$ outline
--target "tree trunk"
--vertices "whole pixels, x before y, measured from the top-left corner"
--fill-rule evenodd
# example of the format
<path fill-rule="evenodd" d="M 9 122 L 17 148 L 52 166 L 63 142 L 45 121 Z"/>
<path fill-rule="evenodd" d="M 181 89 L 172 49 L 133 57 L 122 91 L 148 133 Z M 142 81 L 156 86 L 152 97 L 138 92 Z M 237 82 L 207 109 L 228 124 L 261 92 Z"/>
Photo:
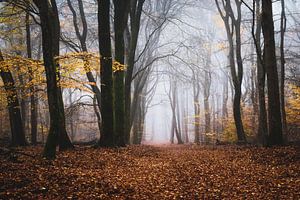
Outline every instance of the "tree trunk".
<path fill-rule="evenodd" d="M 168 95 L 170 103 L 172 114 L 171 134 L 171 136 L 170 140 L 173 145 L 174 141 L 174 134 L 176 137 L 178 145 L 179 144 L 183 144 L 183 142 L 181 138 L 181 134 L 178 127 L 177 122 L 176 114 L 177 100 L 177 87 L 176 80 L 170 80 L 170 90 Z"/>
<path fill-rule="evenodd" d="M 194 82 L 193 84 L 193 88 L 194 102 L 193 101 L 194 105 L 194 124 L 195 132 L 194 143 L 199 144 L 200 142 L 200 108 L 199 97 L 199 93 L 200 87 L 199 89 L 199 84 Z"/>
<path fill-rule="evenodd" d="M 189 143 L 189 130 L 188 123 L 189 117 L 188 119 L 189 115 L 189 102 L 188 93 L 186 90 L 185 94 L 185 98 L 184 101 L 185 99 L 184 112 L 184 118 L 183 123 L 185 124 L 183 124 L 185 132 L 185 143 Z"/>
<path fill-rule="evenodd" d="M 132 126 L 131 119 L 131 86 L 134 67 L 136 48 L 137 46 L 138 36 L 140 28 L 140 20 L 142 12 L 143 5 L 145 1 L 146 0 L 133 0 L 131 1 L 130 14 L 130 24 L 131 32 L 129 48 L 129 53 L 128 57 L 127 70 L 125 78 L 125 139 L 126 143 L 129 143 L 131 127 Z"/>
<path fill-rule="evenodd" d="M 253 37 L 254 42 L 256 50 L 257 58 L 257 78 L 258 88 L 257 86 L 258 92 L 258 112 L 259 110 L 258 119 L 258 132 L 257 134 L 258 142 L 264 146 L 267 144 L 267 135 L 268 131 L 267 122 L 267 114 L 265 100 L 265 75 L 266 77 L 265 67 L 263 62 L 263 58 L 261 48 L 261 13 L 260 11 L 261 7 L 260 0 L 255 0 L 253 3 L 254 7 L 256 7 L 255 13 L 253 13 L 252 38 Z M 255 28 L 255 22 L 256 24 L 256 31 Z M 256 22 L 255 19 L 255 15 L 256 17 Z"/>
<path fill-rule="evenodd" d="M 174 144 L 175 129 L 175 124 L 174 123 L 175 119 L 174 121 L 174 116 L 172 112 L 172 119 L 171 126 L 170 139 L 170 143 L 173 144 Z"/>
<path fill-rule="evenodd" d="M 180 138 L 180 142 L 182 142 L 179 144 L 183 144 L 182 135 L 183 137 L 182 133 L 181 120 L 181 115 L 179 102 L 178 95 L 176 95 L 177 107 L 176 105 L 177 113 L 177 126 L 178 134 Z M 176 94 L 178 93 L 177 91 L 177 87 L 176 90 Z"/>
<path fill-rule="evenodd" d="M 243 126 L 242 122 L 241 109 L 240 110 L 241 106 L 240 102 L 241 98 L 241 88 L 240 86 L 235 88 L 234 92 L 235 91 L 233 103 L 233 112 L 235 123 L 236 128 L 237 132 L 238 141 L 240 142 L 244 142 L 246 140 Z"/>
<path fill-rule="evenodd" d="M 227 107 L 228 97 L 228 80 L 227 75 L 226 73 L 226 78 L 225 82 L 223 86 L 223 95 L 222 110 L 222 132 L 224 129 L 224 124 L 226 121 L 228 117 L 228 111 Z"/>
<path fill-rule="evenodd" d="M 125 69 L 121 69 L 125 66 L 124 59 L 125 50 L 124 41 L 124 32 L 127 25 L 128 14 L 130 2 L 129 0 L 114 0 L 114 20 L 115 42 L 115 55 L 116 65 L 119 65 L 120 69 L 117 70 L 114 74 L 114 97 L 115 119 L 115 136 L 116 142 L 115 140 L 117 146 L 125 146 L 127 142 L 125 140 L 125 101 L 124 72 Z"/>
<path fill-rule="evenodd" d="M 46 74 L 47 84 L 47 90 L 48 102 L 50 117 L 50 127 L 48 136 L 44 150 L 44 157 L 51 159 L 55 158 L 56 152 L 56 146 L 59 145 L 59 150 L 63 150 L 68 149 L 74 147 L 71 142 L 67 134 L 65 123 L 65 117 L 64 108 L 61 89 L 58 82 L 60 78 L 59 69 L 59 65 L 54 61 L 55 57 L 59 55 L 59 48 L 60 26 L 59 22 L 58 13 L 55 0 L 51 0 L 51 4 L 46 0 L 34 0 L 35 5 L 38 7 L 40 15 L 42 32 L 42 45 L 44 62 Z"/>
<path fill-rule="evenodd" d="M 35 87 L 32 85 L 30 88 L 30 118 L 31 136 L 31 144 L 36 145 L 37 143 L 37 110 L 35 92 Z M 30 16 L 28 11 L 27 10 L 26 17 L 26 38 L 27 56 L 28 58 L 32 58 L 31 38 L 30 22 L 29 18 Z M 29 81 L 32 81 L 34 77 L 33 76 L 32 68 L 29 66 L 28 70 L 30 75 Z"/>
<path fill-rule="evenodd" d="M 282 133 L 281 112 L 280 108 L 279 85 L 276 58 L 275 50 L 274 29 L 274 25 L 272 7 L 272 0 L 262 0 L 262 27 L 264 39 L 264 48 L 265 46 L 264 55 L 264 62 L 266 70 L 267 76 L 268 98 L 268 111 L 269 133 L 269 145 L 279 145 L 283 143 Z"/>
<path fill-rule="evenodd" d="M 258 101 L 257 88 L 257 80 L 256 69 L 255 67 L 251 67 L 250 72 L 251 90 L 250 97 L 252 105 L 252 110 L 251 125 L 252 129 L 253 127 L 253 132 L 256 133 L 257 133 L 257 127 L 256 127 L 258 111 L 258 104 L 257 99 Z M 251 62 L 252 66 L 255 66 L 257 62 L 254 57 L 255 48 L 253 43 L 251 46 L 251 48 L 253 53 L 251 55 Z"/>
<path fill-rule="evenodd" d="M 76 35 L 79 40 L 82 52 L 88 52 L 86 42 L 88 30 L 88 27 L 86 19 L 82 0 L 78 0 L 78 5 L 80 16 L 80 17 L 82 24 L 82 32 L 80 32 L 79 27 L 79 23 L 78 21 L 76 12 L 72 4 L 71 0 L 67 0 L 68 7 L 69 7 L 72 13 L 73 17 L 73 23 L 75 30 Z M 91 87 L 93 92 L 95 93 L 95 97 L 97 102 L 98 108 L 94 108 L 95 113 L 97 118 L 99 131 L 101 132 L 101 125 L 100 120 L 101 122 L 101 115 L 97 112 L 101 111 L 101 92 L 99 88 L 96 84 L 96 80 L 92 72 L 91 72 L 89 60 L 84 58 L 84 70 L 85 70 L 88 81 L 93 84 L 90 84 Z M 94 102 L 94 106 L 96 105 Z"/>
<path fill-rule="evenodd" d="M 113 113 L 114 115 L 113 100 L 113 91 L 112 68 L 112 55 L 111 50 L 110 17 L 110 0 L 98 0 L 98 21 L 99 47 L 99 51 L 101 56 L 100 60 L 101 70 L 101 112 L 102 124 L 101 135 L 100 139 L 98 143 L 99 146 L 108 147 L 114 147 L 114 118 Z"/>
<path fill-rule="evenodd" d="M 141 96 L 138 102 L 136 113 L 136 116 L 133 123 L 133 144 L 141 144 L 142 135 L 143 127 L 143 122 L 142 105 L 142 98 Z"/>
<path fill-rule="evenodd" d="M 286 119 L 285 102 L 285 90 L 284 92 L 285 86 L 285 62 L 284 43 L 286 27 L 286 23 L 285 6 L 285 1 L 283 0 L 281 0 L 281 9 L 282 9 L 281 13 L 281 17 L 280 36 L 280 63 L 281 67 L 280 86 L 280 99 L 281 107 L 282 123 L 282 127 L 283 135 L 286 136 L 287 132 L 287 123 Z"/>
<path fill-rule="evenodd" d="M 236 17 L 232 8 L 231 1 L 226 1 L 222 3 L 225 13 L 223 13 L 217 0 L 215 0 L 218 10 L 220 15 L 223 20 L 226 30 L 227 37 L 229 45 L 229 54 L 228 59 L 229 57 L 231 76 L 234 89 L 233 106 L 233 112 L 234 118 L 237 134 L 238 142 L 246 142 L 246 138 L 244 130 L 242 121 L 240 101 L 241 101 L 241 88 L 243 77 L 243 62 L 241 54 L 241 35 L 240 31 L 241 21 L 241 6 L 242 2 L 235 0 L 236 10 Z M 235 37 L 235 43 L 233 42 Z"/>
<path fill-rule="evenodd" d="M 208 95 L 204 94 L 204 108 L 205 116 L 204 114 L 205 118 L 205 133 L 210 133 L 211 131 L 211 118 L 210 107 L 209 102 Z"/>
<path fill-rule="evenodd" d="M 13 77 L 9 69 L 6 69 L 4 65 L 3 67 L 1 64 L 0 69 L 0 74 L 3 81 L 5 90 L 6 92 L 9 115 L 11 132 L 12 136 L 11 141 L 11 145 L 14 146 L 23 146 L 27 145 L 27 143 L 25 137 L 24 127 L 23 126 L 18 96 Z M 0 62 L 4 61 L 2 54 L 0 50 Z"/>

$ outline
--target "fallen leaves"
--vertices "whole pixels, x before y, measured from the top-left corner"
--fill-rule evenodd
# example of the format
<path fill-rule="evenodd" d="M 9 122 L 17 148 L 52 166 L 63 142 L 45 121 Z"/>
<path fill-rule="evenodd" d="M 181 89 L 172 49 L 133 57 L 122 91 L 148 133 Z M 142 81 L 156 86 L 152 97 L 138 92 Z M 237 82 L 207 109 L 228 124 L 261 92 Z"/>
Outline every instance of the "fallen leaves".
<path fill-rule="evenodd" d="M 205 147 L 190 145 L 172 146 L 133 146 L 117 149 L 100 149 L 77 147 L 76 151 L 69 151 L 60 153 L 55 161 L 48 161 L 38 156 L 42 151 L 41 147 L 37 148 L 29 147 L 18 150 L 35 157 L 29 157 L 22 154 L 18 156 L 18 162 L 13 162 L 1 156 L 0 173 L 0 199 L 245 199 L 300 199 L 300 154 L 299 147 L 284 147 L 270 148 L 248 147 Z"/>

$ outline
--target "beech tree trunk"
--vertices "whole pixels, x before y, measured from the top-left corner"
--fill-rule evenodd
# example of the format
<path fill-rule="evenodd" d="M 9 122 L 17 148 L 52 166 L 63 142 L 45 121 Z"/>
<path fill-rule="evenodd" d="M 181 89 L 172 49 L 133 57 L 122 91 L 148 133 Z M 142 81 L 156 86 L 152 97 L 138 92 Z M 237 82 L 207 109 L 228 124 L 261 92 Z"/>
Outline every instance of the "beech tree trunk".
<path fill-rule="evenodd" d="M 178 126 L 176 114 L 177 100 L 176 95 L 177 97 L 177 87 L 176 80 L 171 80 L 170 84 L 170 90 L 168 95 L 172 112 L 172 118 L 171 131 L 171 135 L 170 140 L 173 145 L 174 141 L 174 136 L 176 136 L 177 142 L 179 144 L 183 144 L 182 137 L 181 139 L 181 134 Z"/>
<path fill-rule="evenodd" d="M 279 145 L 283 143 L 282 133 L 281 112 L 280 108 L 279 85 L 277 67 L 275 50 L 274 29 L 274 25 L 272 7 L 272 0 L 262 0 L 262 27 L 264 39 L 264 64 L 266 69 L 267 77 L 268 99 L 268 111 L 269 145 Z"/>
<path fill-rule="evenodd" d="M 282 123 L 283 135 L 286 136 L 287 132 L 287 123 L 286 119 L 285 102 L 285 55 L 284 50 L 286 25 L 285 5 L 285 1 L 283 0 L 281 0 L 281 17 L 280 36 L 280 64 L 281 68 L 280 81 L 280 101 L 281 105 Z"/>
<path fill-rule="evenodd" d="M 9 69 L 6 69 L 4 65 L 3 67 L 1 64 L 0 69 L 0 74 L 3 81 L 5 90 L 6 92 L 9 115 L 11 132 L 12 137 L 11 140 L 11 145 L 14 146 L 23 146 L 27 145 L 27 143 L 25 137 L 24 127 L 23 126 L 21 114 L 17 91 L 13 77 Z M 0 50 L 0 62 L 4 61 L 2 54 Z"/>
<path fill-rule="evenodd" d="M 228 97 L 228 82 L 227 73 L 226 76 L 226 80 L 224 81 L 223 90 L 222 108 L 222 131 L 224 130 L 224 126 L 226 121 L 228 117 L 228 111 L 227 107 Z"/>
<path fill-rule="evenodd" d="M 125 88 L 124 81 L 125 69 L 118 69 L 114 74 L 114 97 L 115 119 L 115 136 L 116 142 L 115 140 L 117 146 L 125 146 L 127 142 L 125 139 Z M 114 19 L 115 41 L 115 59 L 117 64 L 121 65 L 125 65 L 124 60 L 125 49 L 124 42 L 124 35 L 125 27 L 127 26 L 128 14 L 130 4 L 130 0 L 114 0 Z"/>
<path fill-rule="evenodd" d="M 55 57 L 59 55 L 59 48 L 60 26 L 59 22 L 58 13 L 55 0 L 47 1 L 49 0 L 34 0 L 35 5 L 39 8 L 42 32 L 42 42 L 43 56 L 46 74 L 47 84 L 47 92 L 48 102 L 50 117 L 50 127 L 46 143 L 44 150 L 44 157 L 51 159 L 55 158 L 56 152 L 56 146 L 58 145 L 60 150 L 65 150 L 70 148 L 74 148 L 70 140 L 66 130 L 65 121 L 65 117 L 64 108 L 61 89 L 59 85 L 60 74 L 59 71 L 59 65 L 55 61 Z"/>
<path fill-rule="evenodd" d="M 218 0 L 215 0 L 219 13 L 224 23 L 226 29 L 227 37 L 229 45 L 229 55 L 230 69 L 232 81 L 234 89 L 233 106 L 233 113 L 237 134 L 238 142 L 242 142 L 242 143 L 246 142 L 246 137 L 243 125 L 241 111 L 241 88 L 243 77 L 243 61 L 241 53 L 241 10 L 241 6 L 242 2 L 238 0 L 234 1 L 236 12 L 236 14 L 233 10 L 231 1 L 222 0 L 222 4 L 224 11 L 222 11 Z"/>
<path fill-rule="evenodd" d="M 267 142 L 268 127 L 267 126 L 267 115 L 265 99 L 265 79 L 266 75 L 261 46 L 261 19 L 262 21 L 261 14 L 261 0 L 257 0 L 253 1 L 253 8 L 255 8 L 252 12 L 253 17 L 252 28 L 252 35 L 254 42 L 255 47 L 257 56 L 257 76 L 258 108 L 258 128 L 257 137 L 258 141 L 261 145 L 266 146 Z"/>
<path fill-rule="evenodd" d="M 125 79 L 125 139 L 126 143 L 129 143 L 131 127 L 132 127 L 131 118 L 132 118 L 131 113 L 131 86 L 134 67 L 136 48 L 137 46 L 138 36 L 140 28 L 140 20 L 142 12 L 143 5 L 145 1 L 146 0 L 133 0 L 131 1 L 130 10 L 130 31 L 131 35 L 130 36 L 129 53 L 128 58 L 127 69 Z"/>
<path fill-rule="evenodd" d="M 31 133 L 31 144 L 36 145 L 37 143 L 37 110 L 35 92 L 35 87 L 32 85 L 30 88 L 30 115 Z M 27 56 L 28 58 L 32 58 L 32 57 L 31 38 L 29 14 L 27 10 L 26 17 L 26 38 Z M 33 73 L 31 68 L 30 65 L 28 69 L 30 76 L 30 81 L 32 81 L 34 77 L 33 78 Z"/>
<path fill-rule="evenodd" d="M 98 143 L 99 146 L 108 147 L 114 147 L 114 119 L 113 96 L 113 90 L 112 67 L 112 55 L 111 50 L 110 17 L 110 0 L 98 0 L 98 23 L 99 45 L 99 50 L 101 57 L 100 56 L 101 74 L 101 116 L 102 120 L 101 135 L 100 139 Z"/>
<path fill-rule="evenodd" d="M 205 73 L 204 83 L 202 87 L 203 87 L 204 109 L 205 123 L 205 133 L 210 133 L 211 131 L 211 117 L 210 106 L 209 99 L 210 95 L 211 77 L 210 72 L 205 71 L 204 73 Z M 209 60 L 207 64 L 207 67 L 209 67 L 210 63 L 210 58 L 208 58 Z"/>
<path fill-rule="evenodd" d="M 194 124 L 195 132 L 194 143 L 199 144 L 200 144 L 200 109 L 199 96 L 200 88 L 199 83 L 193 83 L 193 87 L 194 103 Z"/>

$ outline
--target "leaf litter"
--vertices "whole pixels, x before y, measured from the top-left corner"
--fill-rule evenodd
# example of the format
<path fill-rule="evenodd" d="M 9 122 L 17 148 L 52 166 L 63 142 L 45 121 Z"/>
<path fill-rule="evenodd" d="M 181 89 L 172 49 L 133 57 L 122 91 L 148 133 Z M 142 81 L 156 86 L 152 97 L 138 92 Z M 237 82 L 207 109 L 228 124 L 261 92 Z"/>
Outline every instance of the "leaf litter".
<path fill-rule="evenodd" d="M 4 156 L 0 156 L 1 161 L 0 168 L 0 199 L 274 199 L 300 199 L 300 146 L 265 148 L 257 147 L 222 146 L 172 145 L 150 146 L 132 146 L 116 149 L 107 149 L 84 147 L 78 147 L 73 151 L 59 152 L 56 160 L 50 161 L 41 158 L 42 147 L 29 147 L 17 149 L 25 154 L 19 154 L 15 160 L 11 160 Z M 34 157 L 26 156 L 28 154 Z"/>

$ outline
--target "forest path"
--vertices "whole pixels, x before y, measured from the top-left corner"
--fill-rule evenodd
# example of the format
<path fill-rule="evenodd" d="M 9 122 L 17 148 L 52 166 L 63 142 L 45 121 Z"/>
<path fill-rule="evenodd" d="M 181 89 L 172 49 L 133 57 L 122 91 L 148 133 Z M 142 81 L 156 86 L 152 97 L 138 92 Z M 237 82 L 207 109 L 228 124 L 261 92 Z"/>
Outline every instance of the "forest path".
<path fill-rule="evenodd" d="M 0 199 L 115 199 L 234 199 L 238 198 L 245 199 L 300 199 L 300 147 L 286 147 L 266 148 L 254 147 L 220 146 L 173 145 L 144 146 L 133 146 L 117 149 L 97 149 L 85 147 L 77 147 L 75 151 L 59 152 L 57 159 L 53 161 L 44 160 L 40 156 L 42 148 L 27 147 L 19 150 L 28 154 L 35 155 L 34 158 L 19 154 L 17 159 L 1 156 L 0 173 Z"/>

